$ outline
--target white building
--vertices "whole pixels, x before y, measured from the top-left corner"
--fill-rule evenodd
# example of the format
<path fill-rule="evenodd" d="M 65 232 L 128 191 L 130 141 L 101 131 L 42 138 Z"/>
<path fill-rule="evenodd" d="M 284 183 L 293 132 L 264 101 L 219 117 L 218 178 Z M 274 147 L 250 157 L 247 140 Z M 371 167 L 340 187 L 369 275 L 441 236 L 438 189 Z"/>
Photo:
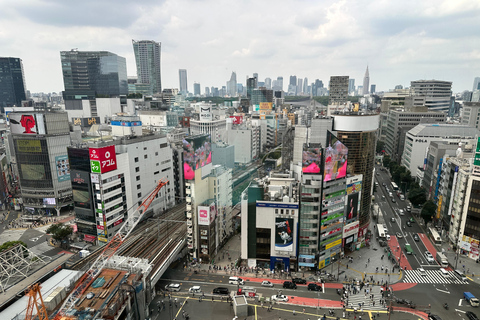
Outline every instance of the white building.
<path fill-rule="evenodd" d="M 225 141 L 227 136 L 227 119 L 219 120 L 213 120 L 201 121 L 190 119 L 190 135 L 204 134 L 209 134 L 211 137 L 211 141 L 214 142 Z"/>
<path fill-rule="evenodd" d="M 259 151 L 259 128 L 254 126 L 250 127 L 242 126 L 238 126 L 228 131 L 228 144 L 234 146 L 235 158 L 235 162 L 245 164 L 250 162 L 258 157 Z"/>

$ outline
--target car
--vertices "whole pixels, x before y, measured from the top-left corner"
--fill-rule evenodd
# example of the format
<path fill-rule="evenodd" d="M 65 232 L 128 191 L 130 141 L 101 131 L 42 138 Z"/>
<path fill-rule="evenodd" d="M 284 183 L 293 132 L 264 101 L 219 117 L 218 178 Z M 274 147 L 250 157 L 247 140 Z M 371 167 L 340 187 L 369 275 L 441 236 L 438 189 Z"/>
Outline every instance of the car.
<path fill-rule="evenodd" d="M 305 284 L 308 282 L 304 279 L 300 278 L 293 278 L 292 281 L 293 283 L 298 284 Z"/>
<path fill-rule="evenodd" d="M 272 301 L 283 302 L 288 302 L 288 297 L 284 295 L 272 295 L 271 298 Z"/>
<path fill-rule="evenodd" d="M 95 293 L 93 292 L 89 292 L 86 296 L 87 299 L 93 299 L 95 295 Z"/>
<path fill-rule="evenodd" d="M 378 187 L 379 185 L 379 183 L 377 182 L 375 182 L 375 186 Z"/>
<path fill-rule="evenodd" d="M 414 234 L 413 237 L 414 241 L 418 242 L 420 239 L 418 235 L 416 234 Z"/>
<path fill-rule="evenodd" d="M 201 287 L 199 286 L 194 286 L 190 288 L 189 289 L 189 293 L 201 293 L 202 291 L 201 292 Z"/>
<path fill-rule="evenodd" d="M 408 227 L 411 227 L 412 225 L 410 221 L 407 221 L 406 224 Z"/>
<path fill-rule="evenodd" d="M 427 261 L 427 262 L 431 263 L 435 261 L 434 257 L 433 256 L 429 251 L 425 251 L 425 253 L 424 254 Z"/>
<path fill-rule="evenodd" d="M 389 195 L 392 199 L 393 197 L 393 193 L 391 192 L 389 192 Z"/>
<path fill-rule="evenodd" d="M 402 216 L 405 214 L 403 209 L 399 209 L 399 215 Z"/>
<path fill-rule="evenodd" d="M 411 206 L 407 205 L 406 207 L 406 211 L 409 212 L 411 212 Z"/>
<path fill-rule="evenodd" d="M 415 219 L 412 217 L 410 217 L 409 222 L 414 223 L 415 223 Z"/>
<path fill-rule="evenodd" d="M 264 280 L 263 282 L 262 280 L 261 286 L 268 287 L 272 287 L 274 286 L 273 283 L 272 283 L 269 281 Z"/>
<path fill-rule="evenodd" d="M 382 200 L 385 200 L 385 196 L 383 194 L 382 196 Z"/>
<path fill-rule="evenodd" d="M 469 320 L 478 320 L 478 318 L 476 314 L 470 311 L 468 311 L 466 312 L 466 316 L 467 316 Z"/>
<path fill-rule="evenodd" d="M 289 281 L 285 281 L 283 284 L 283 288 L 292 289 L 297 289 L 297 285 L 293 282 Z"/>
<path fill-rule="evenodd" d="M 403 237 L 403 235 L 399 232 L 397 232 L 396 235 L 398 239 L 402 239 Z"/>
<path fill-rule="evenodd" d="M 166 291 L 173 291 L 177 292 L 180 291 L 181 288 L 180 284 L 172 283 L 165 286 L 165 288 Z"/>
<path fill-rule="evenodd" d="M 386 184 L 385 181 L 384 183 L 383 181 L 382 184 L 385 188 Z"/>
<path fill-rule="evenodd" d="M 309 283 L 307 287 L 308 290 L 313 291 L 318 291 L 322 288 L 321 287 L 314 283 Z"/>
<path fill-rule="evenodd" d="M 428 320 L 443 320 L 437 315 L 431 314 L 429 315 L 428 316 Z"/>
<path fill-rule="evenodd" d="M 215 294 L 228 295 L 229 293 L 229 289 L 225 287 L 218 287 L 213 289 L 213 294 Z"/>
<path fill-rule="evenodd" d="M 420 275 L 423 276 L 427 276 L 427 274 L 425 270 L 426 269 L 420 268 L 418 270 Z"/>
<path fill-rule="evenodd" d="M 393 198 L 391 199 L 392 203 L 395 203 L 397 201 Z"/>
<path fill-rule="evenodd" d="M 395 223 L 396 221 L 394 217 L 392 217 L 391 220 L 391 222 Z"/>

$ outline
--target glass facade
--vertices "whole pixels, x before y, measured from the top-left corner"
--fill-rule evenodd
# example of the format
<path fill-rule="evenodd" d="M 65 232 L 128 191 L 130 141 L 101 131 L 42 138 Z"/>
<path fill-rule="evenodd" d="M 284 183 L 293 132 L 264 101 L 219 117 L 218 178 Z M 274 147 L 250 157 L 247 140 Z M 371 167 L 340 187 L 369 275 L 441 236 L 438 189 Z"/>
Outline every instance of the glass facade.
<path fill-rule="evenodd" d="M 3 107 L 21 106 L 21 101 L 26 99 L 26 90 L 23 69 L 22 60 L 18 58 L 6 57 L 0 57 L 0 102 L 1 112 L 4 112 Z"/>
<path fill-rule="evenodd" d="M 155 93 L 159 93 L 162 91 L 161 80 L 161 66 L 160 62 L 161 58 L 161 44 L 158 42 L 147 40 L 136 41 L 132 40 L 136 62 L 137 74 L 137 84 L 143 88 L 147 85 L 149 89 L 144 93 L 151 95 Z M 145 89 L 141 90 L 145 92 Z"/>

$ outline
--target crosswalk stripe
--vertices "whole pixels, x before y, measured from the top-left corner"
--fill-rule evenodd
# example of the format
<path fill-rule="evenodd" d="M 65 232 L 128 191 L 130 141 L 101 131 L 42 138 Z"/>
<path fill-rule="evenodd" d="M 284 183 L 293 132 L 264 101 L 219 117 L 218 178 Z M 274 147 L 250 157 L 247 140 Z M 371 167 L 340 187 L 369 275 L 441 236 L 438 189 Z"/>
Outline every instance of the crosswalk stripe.
<path fill-rule="evenodd" d="M 463 281 L 457 278 L 453 271 L 449 271 L 449 276 L 445 277 L 439 270 L 425 270 L 426 275 L 421 275 L 419 270 L 405 270 L 404 275 L 403 283 L 421 283 L 444 284 L 468 284 L 468 281 Z"/>

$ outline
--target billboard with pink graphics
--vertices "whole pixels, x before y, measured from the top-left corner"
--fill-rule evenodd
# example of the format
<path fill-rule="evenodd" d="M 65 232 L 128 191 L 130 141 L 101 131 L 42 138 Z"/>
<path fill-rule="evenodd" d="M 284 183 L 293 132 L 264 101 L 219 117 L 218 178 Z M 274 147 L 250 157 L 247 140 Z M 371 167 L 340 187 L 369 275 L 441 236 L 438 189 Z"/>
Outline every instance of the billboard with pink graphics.
<path fill-rule="evenodd" d="M 210 210 L 209 206 L 198 206 L 198 225 L 203 225 L 207 226 L 210 225 Z"/>
<path fill-rule="evenodd" d="M 183 141 L 184 169 L 184 176 L 186 180 L 195 180 L 195 170 L 199 169 L 212 162 L 212 156 L 210 135 L 205 134 L 203 135 L 198 135 L 190 137 L 186 137 Z"/>

